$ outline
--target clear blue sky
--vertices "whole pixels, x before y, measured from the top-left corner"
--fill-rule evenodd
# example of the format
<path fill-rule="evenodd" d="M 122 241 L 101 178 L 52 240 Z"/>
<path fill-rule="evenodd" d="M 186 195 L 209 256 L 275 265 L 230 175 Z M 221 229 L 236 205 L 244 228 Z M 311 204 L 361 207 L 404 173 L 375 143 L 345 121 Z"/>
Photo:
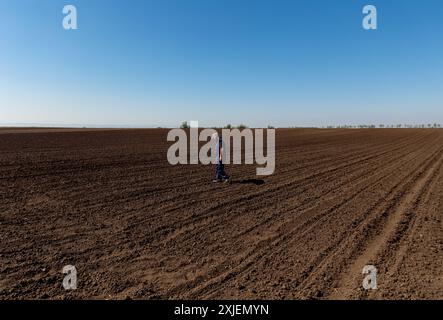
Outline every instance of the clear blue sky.
<path fill-rule="evenodd" d="M 300 1 L 258 0 L 118 0 L 114 1 L 94 0 L 0 0 L 0 123 L 154 126 L 176 125 L 184 120 L 198 120 L 205 126 L 244 123 L 253 126 L 271 125 L 286 126 L 374 123 L 416 123 L 443 122 L 443 0 L 306 0 Z M 362 28 L 362 9 L 365 4 L 375 4 L 378 10 L 378 31 L 367 31 Z M 78 8 L 78 30 L 68 32 L 62 28 L 62 7 L 71 3 Z"/>

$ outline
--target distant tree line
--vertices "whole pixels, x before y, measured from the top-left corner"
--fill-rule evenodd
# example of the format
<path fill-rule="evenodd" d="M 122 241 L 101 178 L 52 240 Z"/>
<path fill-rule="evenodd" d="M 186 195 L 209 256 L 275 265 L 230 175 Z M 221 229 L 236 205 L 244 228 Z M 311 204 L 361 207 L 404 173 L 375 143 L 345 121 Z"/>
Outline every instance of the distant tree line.
<path fill-rule="evenodd" d="M 426 124 L 381 124 L 377 125 L 373 124 L 369 124 L 349 125 L 346 124 L 342 125 L 329 125 L 325 127 L 309 127 L 312 128 L 326 128 L 330 129 L 337 128 L 353 129 L 376 128 L 441 128 L 441 125 L 438 123 L 430 123 Z M 235 128 L 241 130 L 249 127 L 244 124 L 240 124 L 235 126 L 228 124 L 223 127 L 226 129 L 233 129 Z M 186 129 L 190 128 L 188 121 L 183 121 L 179 128 Z M 274 126 L 268 125 L 267 128 L 270 129 L 274 129 Z M 303 127 L 292 126 L 288 128 L 305 128 Z"/>
<path fill-rule="evenodd" d="M 248 126 L 244 124 L 240 124 L 236 126 L 232 126 L 231 124 L 228 124 L 223 127 L 226 129 L 232 129 L 236 128 L 242 130 L 246 128 L 248 128 Z M 181 129 L 189 129 L 190 127 L 188 122 L 187 121 L 183 121 L 180 126 Z M 268 128 L 272 128 L 274 127 L 268 126 Z"/>
<path fill-rule="evenodd" d="M 226 129 L 232 129 L 236 128 L 237 129 L 242 130 L 246 128 L 248 128 L 248 126 L 244 124 L 240 124 L 236 126 L 232 126 L 231 124 L 227 124 L 227 125 L 223 127 Z"/>
<path fill-rule="evenodd" d="M 377 126 L 373 124 L 348 125 L 344 125 L 332 126 L 330 125 L 325 128 L 378 128 L 429 128 L 441 128 L 441 125 L 438 123 L 432 123 L 434 124 L 428 123 L 430 124 L 398 124 L 394 125 L 392 124 L 390 125 L 380 124 Z"/>

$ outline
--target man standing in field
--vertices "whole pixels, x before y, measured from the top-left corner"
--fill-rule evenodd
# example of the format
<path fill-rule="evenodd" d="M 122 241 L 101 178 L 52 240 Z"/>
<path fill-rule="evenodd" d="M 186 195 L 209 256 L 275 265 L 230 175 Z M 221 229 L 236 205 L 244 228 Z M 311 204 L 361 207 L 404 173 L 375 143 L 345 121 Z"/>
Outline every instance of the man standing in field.
<path fill-rule="evenodd" d="M 216 173 L 215 178 L 212 182 L 229 182 L 230 177 L 227 175 L 224 169 L 223 159 L 224 153 L 224 143 L 222 139 L 222 137 L 218 137 L 218 135 L 214 133 L 213 138 L 214 139 L 218 139 L 216 146 Z"/>

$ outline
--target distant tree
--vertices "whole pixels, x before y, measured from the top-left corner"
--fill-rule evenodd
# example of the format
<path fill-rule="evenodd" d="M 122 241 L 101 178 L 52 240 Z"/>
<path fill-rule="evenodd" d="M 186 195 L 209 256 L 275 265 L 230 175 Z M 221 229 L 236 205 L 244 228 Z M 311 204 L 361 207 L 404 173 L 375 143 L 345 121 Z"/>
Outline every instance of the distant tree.
<path fill-rule="evenodd" d="M 237 129 L 242 130 L 249 127 L 245 126 L 247 125 L 241 124 L 237 126 Z"/>
<path fill-rule="evenodd" d="M 268 124 L 267 129 L 274 129 L 274 127 L 270 125 L 269 126 Z"/>
<path fill-rule="evenodd" d="M 188 122 L 187 121 L 183 121 L 181 125 L 180 126 L 181 129 L 188 129 L 189 127 Z"/>
<path fill-rule="evenodd" d="M 227 129 L 231 129 L 232 127 L 232 125 L 231 124 L 228 124 L 223 128 Z"/>
<path fill-rule="evenodd" d="M 386 126 L 384 124 L 380 124 L 379 127 L 380 128 L 384 128 Z"/>

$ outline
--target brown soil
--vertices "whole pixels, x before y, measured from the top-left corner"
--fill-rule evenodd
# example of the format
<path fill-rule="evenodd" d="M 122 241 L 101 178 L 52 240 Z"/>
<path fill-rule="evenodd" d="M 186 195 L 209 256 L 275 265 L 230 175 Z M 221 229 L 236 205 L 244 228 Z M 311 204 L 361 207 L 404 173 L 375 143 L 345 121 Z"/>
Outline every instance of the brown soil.
<path fill-rule="evenodd" d="M 340 130 L 290 129 L 277 131 L 276 173 L 267 177 L 255 177 L 255 166 L 227 166 L 233 178 L 232 184 L 212 184 L 213 166 L 190 165 L 170 166 L 166 159 L 166 130 L 84 130 L 5 129 L 0 132 L 0 299 L 43 298 L 165 299 L 174 298 L 199 299 L 228 298 L 288 299 L 307 298 L 338 299 L 443 299 L 443 130 L 398 129 Z M 362 269 L 367 263 L 378 267 L 378 289 L 369 291 L 362 289 Z M 62 286 L 62 268 L 70 263 L 78 269 L 78 290 L 65 291 Z"/>

